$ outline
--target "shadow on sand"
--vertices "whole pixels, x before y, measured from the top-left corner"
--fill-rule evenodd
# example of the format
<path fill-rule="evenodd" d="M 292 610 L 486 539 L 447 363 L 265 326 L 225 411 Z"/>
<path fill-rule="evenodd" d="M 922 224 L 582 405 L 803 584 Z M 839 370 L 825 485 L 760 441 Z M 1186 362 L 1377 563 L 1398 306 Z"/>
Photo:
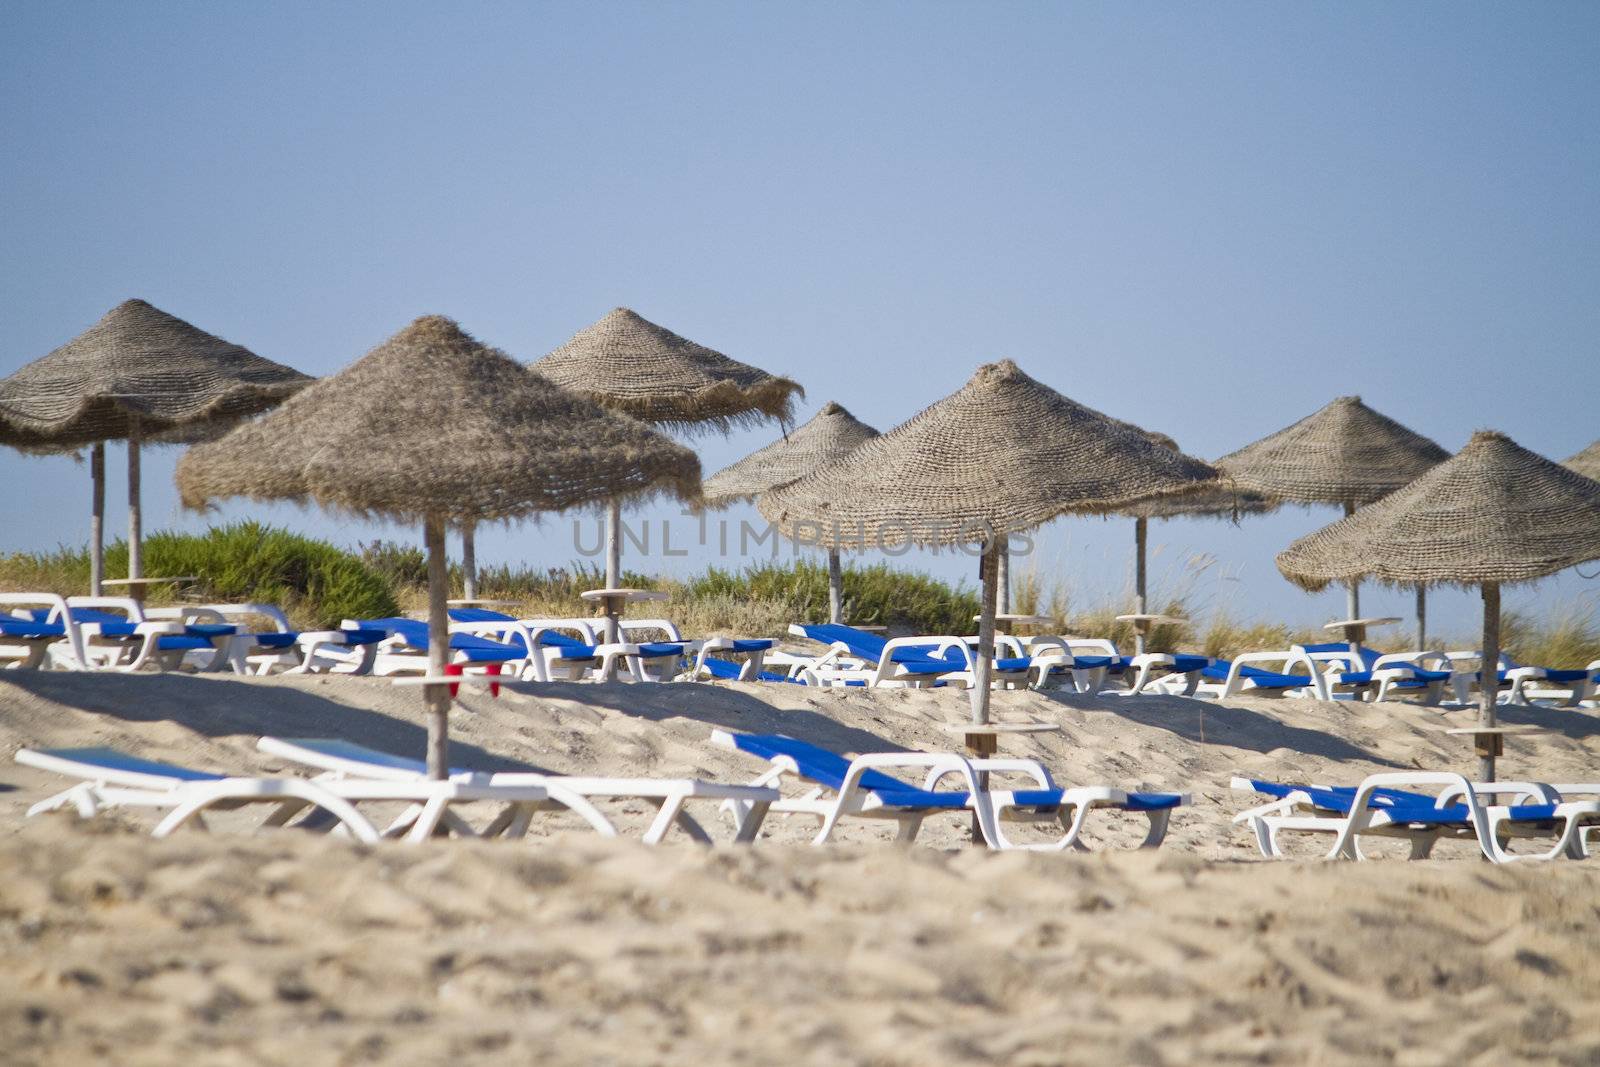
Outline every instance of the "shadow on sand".
<path fill-rule="evenodd" d="M 1266 753 L 1282 749 L 1343 761 L 1354 760 L 1392 767 L 1403 766 L 1322 729 L 1292 725 L 1256 711 L 1197 698 L 1151 694 L 1129 697 L 1092 697 L 1046 690 L 1040 694 L 1081 711 L 1106 712 L 1149 728 L 1162 729 L 1197 744 L 1220 745 Z M 1322 706 L 1307 704 L 1307 712 Z"/>
<path fill-rule="evenodd" d="M 212 738 L 261 736 L 337 738 L 399 755 L 422 756 L 426 739 L 419 690 L 407 691 L 417 709 L 413 720 L 332 699 L 346 686 L 384 687 L 368 695 L 390 696 L 386 680 L 336 678 L 267 687 L 222 676 L 165 675 L 125 675 L 55 672 L 10 672 L 0 679 L 0 705 L 10 687 L 57 704 L 129 722 L 170 722 Z M 804 707 L 776 707 L 750 694 L 722 686 L 696 687 L 692 703 L 681 700 L 681 688 L 627 684 L 517 683 L 505 687 L 536 699 L 567 701 L 611 709 L 627 716 L 655 721 L 682 717 L 732 731 L 780 732 L 840 751 L 891 751 L 902 746 Z M 514 760 L 452 737 L 449 755 L 453 766 L 486 771 L 539 771 L 545 768 Z M 492 699 L 486 694 L 462 692 L 463 703 L 470 709 Z"/>

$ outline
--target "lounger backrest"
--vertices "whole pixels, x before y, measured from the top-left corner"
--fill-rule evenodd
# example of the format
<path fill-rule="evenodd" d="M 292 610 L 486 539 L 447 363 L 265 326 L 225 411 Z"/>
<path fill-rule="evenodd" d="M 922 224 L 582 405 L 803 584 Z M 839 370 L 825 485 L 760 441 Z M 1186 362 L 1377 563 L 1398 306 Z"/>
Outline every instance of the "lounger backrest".
<path fill-rule="evenodd" d="M 850 761 L 836 753 L 784 735 L 755 735 L 729 732 L 729 736 L 737 749 L 762 759 L 771 760 L 785 756 L 793 762 L 802 777 L 833 789 L 841 789 L 850 766 Z M 881 772 L 868 770 L 860 779 L 861 787 L 874 791 L 885 790 L 898 793 L 917 791 L 914 787 Z"/>
<path fill-rule="evenodd" d="M 428 623 L 424 621 L 397 617 L 379 619 L 347 621 L 346 629 L 354 628 L 383 631 L 393 636 L 397 636 L 413 647 L 419 649 L 427 649 L 429 644 Z M 450 635 L 450 648 L 458 650 L 526 651 L 514 646 L 469 634 L 458 633 Z"/>
<path fill-rule="evenodd" d="M 410 780 L 427 775 L 426 762 L 394 755 L 351 742 L 335 739 L 318 739 L 261 737 L 256 745 L 261 751 L 291 759 L 311 767 L 368 777 L 395 780 Z M 452 768 L 450 774 L 461 773 Z"/>
<path fill-rule="evenodd" d="M 513 622 L 517 621 L 514 617 L 501 612 L 480 608 L 451 608 L 448 613 L 450 620 L 458 622 Z"/>
<path fill-rule="evenodd" d="M 47 750 L 19 750 L 15 758 L 19 763 L 92 781 L 99 781 L 146 788 L 168 788 L 185 783 L 223 780 L 225 776 L 204 772 L 156 761 L 144 760 L 109 747 L 84 747 Z"/>

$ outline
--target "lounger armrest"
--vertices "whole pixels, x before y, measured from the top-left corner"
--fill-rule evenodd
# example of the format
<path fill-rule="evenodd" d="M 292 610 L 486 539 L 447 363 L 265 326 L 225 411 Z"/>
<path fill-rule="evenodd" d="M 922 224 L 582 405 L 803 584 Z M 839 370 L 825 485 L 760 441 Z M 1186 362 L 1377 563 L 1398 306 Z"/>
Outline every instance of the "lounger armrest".
<path fill-rule="evenodd" d="M 1292 650 L 1285 651 L 1262 651 L 1242 653 L 1234 657 L 1232 661 L 1235 666 L 1252 665 L 1264 663 L 1278 663 L 1286 666 L 1298 660 L 1305 658 L 1306 654 Z"/>
<path fill-rule="evenodd" d="M 1548 784 L 1528 781 L 1471 782 L 1472 790 L 1481 798 L 1497 798 L 1504 795 L 1511 795 L 1511 805 L 1530 804 L 1558 804 L 1563 798 L 1560 790 Z M 1440 791 L 1435 802 L 1440 806 L 1456 803 L 1462 799 L 1463 795 L 1457 786 L 1451 785 Z"/>
<path fill-rule="evenodd" d="M 965 639 L 946 635 L 938 636 L 908 637 L 893 638 L 885 643 L 880 658 L 880 662 L 892 661 L 894 653 L 902 648 L 933 649 L 926 654 L 932 659 L 942 659 L 950 649 L 959 650 L 968 669 L 972 669 L 975 655 Z"/>
<path fill-rule="evenodd" d="M 1021 758 L 968 758 L 967 761 L 974 771 L 998 774 L 1021 774 L 1031 779 L 1038 789 L 1055 789 L 1056 784 L 1043 764 L 1036 760 Z M 937 779 L 931 771 L 923 785 L 924 790 L 931 790 L 936 786 Z"/>
<path fill-rule="evenodd" d="M 848 805 L 861 790 L 860 780 L 868 771 L 919 768 L 928 769 L 927 780 L 935 782 L 952 773 L 960 778 L 973 799 L 980 801 L 976 774 L 971 764 L 963 757 L 950 753 L 926 753 L 904 752 L 900 753 L 880 753 L 861 755 L 852 760 L 838 790 L 841 805 Z"/>

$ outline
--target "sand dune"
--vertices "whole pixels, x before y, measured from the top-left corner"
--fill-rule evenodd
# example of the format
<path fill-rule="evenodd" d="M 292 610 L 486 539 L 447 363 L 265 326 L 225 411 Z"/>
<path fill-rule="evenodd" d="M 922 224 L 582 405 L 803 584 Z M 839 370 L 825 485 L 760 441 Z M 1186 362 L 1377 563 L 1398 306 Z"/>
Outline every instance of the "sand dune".
<path fill-rule="evenodd" d="M 302 834 L 188 833 L 159 843 L 141 835 L 149 820 L 127 815 L 83 825 L 67 816 L 22 821 L 21 810 L 62 783 L 8 761 L 18 745 L 104 744 L 215 769 L 285 770 L 253 749 L 257 735 L 339 736 L 398 751 L 421 750 L 417 694 L 374 680 L 27 675 L 0 680 L 0 935 L 0 1045 L 12 1063 L 279 1063 L 582 1062 L 1149 1063 L 1600 1063 L 1600 887 L 1594 863 L 1496 869 L 1449 845 L 1427 864 L 1263 862 L 1227 817 L 1244 803 L 1226 788 L 1232 772 L 1351 781 L 1376 768 L 1468 766 L 1464 744 L 1436 727 L 1468 716 L 1406 707 L 1249 700 L 1226 707 L 1172 698 L 1100 699 L 1029 693 L 997 693 L 997 715 L 1061 723 L 1063 732 L 1008 740 L 1005 751 L 1043 757 L 1063 780 L 1186 789 L 1196 795 L 1160 852 L 997 856 L 966 847 L 960 818 L 930 821 L 924 848 L 894 850 L 875 827 L 851 827 L 837 846 L 807 848 L 808 825 L 780 822 L 756 849 L 720 851 L 599 841 L 556 817 L 535 823 L 536 840 L 369 848 Z M 468 695 L 454 720 L 457 764 L 749 779 L 760 766 L 704 743 L 711 727 L 781 731 L 846 750 L 948 747 L 966 704 L 958 692 L 822 692 L 775 686 L 544 687 L 502 696 Z M 1594 778 L 1600 765 L 1600 721 L 1585 712 L 1509 711 L 1553 731 L 1511 744 L 1506 771 L 1532 778 Z M 1107 823 L 1099 842 L 1122 847 L 1136 839 L 1136 826 Z"/>

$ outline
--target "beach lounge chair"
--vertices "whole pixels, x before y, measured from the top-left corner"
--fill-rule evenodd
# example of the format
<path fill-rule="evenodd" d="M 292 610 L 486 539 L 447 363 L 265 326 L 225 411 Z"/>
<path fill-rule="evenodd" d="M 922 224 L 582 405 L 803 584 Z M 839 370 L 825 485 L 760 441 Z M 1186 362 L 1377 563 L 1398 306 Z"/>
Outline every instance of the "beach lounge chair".
<path fill-rule="evenodd" d="M 1336 839 L 1326 858 L 1365 859 L 1359 842 L 1365 836 L 1398 838 L 1411 844 L 1410 859 L 1425 859 L 1441 838 L 1475 839 L 1485 857 L 1496 863 L 1583 856 L 1584 829 L 1600 825 L 1600 800 L 1567 800 L 1551 786 L 1527 782 L 1471 783 L 1458 774 L 1438 772 L 1399 772 L 1370 775 L 1354 788 L 1292 785 L 1235 777 L 1232 788 L 1254 792 L 1273 798 L 1269 803 L 1241 812 L 1233 821 L 1249 823 L 1264 856 L 1283 856 L 1278 837 L 1285 833 L 1330 833 Z M 1514 854 L 1505 847 L 1510 838 L 1555 839 L 1547 852 Z M 1435 795 L 1412 791 L 1417 786 L 1441 786 Z M 1486 803 L 1486 798 L 1510 797 L 1508 804 Z"/>
<path fill-rule="evenodd" d="M 250 804 L 268 805 L 275 809 L 267 824 L 280 825 L 310 806 L 321 808 L 357 840 L 374 842 L 380 839 L 375 827 L 349 802 L 305 780 L 293 778 L 229 777 L 134 757 L 112 748 L 90 747 L 49 750 L 20 749 L 15 756 L 16 763 L 80 779 L 78 784 L 31 806 L 26 813 L 31 816 L 71 806 L 84 819 L 110 808 L 143 807 L 168 811 L 152 833 L 163 838 L 186 823 L 204 828 L 204 812 L 209 809 L 222 810 Z"/>
<path fill-rule="evenodd" d="M 664 618 L 619 619 L 620 634 L 626 639 L 638 640 L 655 632 L 664 635 L 666 642 L 683 645 L 688 653 L 694 656 L 694 664 L 684 677 L 697 678 L 714 673 L 700 669 L 705 660 L 712 655 L 737 655 L 744 656 L 742 673 L 747 676 L 747 680 L 757 678 L 762 673 L 766 656 L 778 643 L 773 639 L 735 638 L 719 635 L 697 640 L 685 639 L 676 624 Z"/>
<path fill-rule="evenodd" d="M 66 670 L 134 672 L 150 668 L 175 670 L 192 651 L 214 655 L 234 629 L 227 625 L 185 625 L 181 622 L 148 620 L 137 600 L 120 597 L 63 597 L 46 593 L 0 593 L 0 606 L 7 608 L 0 626 L 0 655 L 14 666 Z"/>
<path fill-rule="evenodd" d="M 971 759 L 950 753 L 889 752 L 846 758 L 828 750 L 786 736 L 733 733 L 719 730 L 712 733 L 712 743 L 766 760 L 771 768 L 751 784 L 778 787 L 790 776 L 815 787 L 809 792 L 773 802 L 771 813 L 815 817 L 821 824 L 812 844 L 826 843 L 843 818 L 888 820 L 898 824 L 897 842 L 912 843 L 925 819 L 936 814 L 971 813 L 990 848 L 1053 851 L 1082 847 L 1081 834 L 1090 812 L 1098 807 L 1140 813 L 1150 826 L 1141 847 L 1157 847 L 1165 835 L 1172 810 L 1189 802 L 1183 794 L 1130 793 L 1107 787 L 1059 788 L 1038 761 L 1017 759 Z M 1004 834 L 1003 823 L 1058 824 L 1065 832 L 1050 843 L 1015 843 Z M 1034 788 L 1022 790 L 980 788 L 978 774 L 1022 774 Z M 909 769 L 923 774 L 921 785 L 912 785 L 888 772 Z M 939 789 L 945 778 L 955 778 L 961 789 Z"/>
<path fill-rule="evenodd" d="M 539 681 L 589 679 L 607 681 L 625 677 L 638 682 L 675 680 L 683 671 L 686 658 L 697 646 L 692 642 L 633 642 L 601 643 L 594 629 L 595 619 L 523 619 L 482 608 L 457 608 L 450 611 L 452 631 L 471 633 L 530 650 L 524 677 Z"/>
<path fill-rule="evenodd" d="M 971 646 L 972 638 L 949 636 L 904 637 L 891 639 L 841 624 L 798 624 L 789 626 L 789 633 L 827 646 L 827 652 L 809 663 L 809 668 L 825 684 L 840 684 L 855 680 L 865 681 L 868 686 L 927 687 L 954 682 L 972 683 L 975 658 Z M 993 664 L 994 685 L 1026 685 L 1034 665 L 1029 658 L 997 658 Z"/>
<path fill-rule="evenodd" d="M 1331 642 L 1294 645 L 1293 650 L 1302 654 L 1306 663 L 1321 674 L 1325 689 L 1331 699 L 1346 693 L 1358 699 L 1381 701 L 1411 696 L 1428 705 L 1436 705 L 1443 699 L 1445 686 L 1452 681 L 1455 671 L 1441 654 L 1420 652 L 1383 653 L 1371 648 L 1346 642 Z M 1423 666 L 1434 659 L 1442 663 L 1442 669 Z"/>
<path fill-rule="evenodd" d="M 30 807 L 28 816 L 72 806 L 84 818 L 112 808 L 151 808 L 167 811 L 152 833 L 161 838 L 188 824 L 204 830 L 206 813 L 230 810 L 244 805 L 265 804 L 275 808 L 263 826 L 283 826 L 310 806 L 322 810 L 359 841 L 372 842 L 394 836 L 416 843 L 442 833 L 478 837 L 477 832 L 454 808 L 477 801 L 503 805 L 499 818 L 508 826 L 526 827 L 528 812 L 560 808 L 569 809 L 602 835 L 615 836 L 615 829 L 586 799 L 556 784 L 343 778 L 315 781 L 291 777 L 232 777 L 138 758 L 109 747 L 45 750 L 20 749 L 15 758 L 19 763 L 81 779 L 78 784 Z M 406 812 L 381 834 L 354 805 L 368 802 L 399 802 Z"/>
<path fill-rule="evenodd" d="M 428 622 L 397 617 L 367 620 L 344 620 L 340 627 L 347 631 L 375 631 L 385 634 L 375 651 L 373 673 L 380 676 L 427 671 L 428 667 L 427 655 L 429 647 Z M 526 667 L 529 656 L 528 647 L 490 640 L 470 633 L 452 631 L 449 636 L 450 662 L 474 671 L 510 672 L 515 677 Z"/>
<path fill-rule="evenodd" d="M 741 814 L 733 839 L 735 843 L 748 843 L 756 838 L 769 805 L 780 797 L 775 789 L 757 786 L 729 785 L 697 779 L 614 778 L 556 775 L 539 772 L 479 772 L 452 768 L 449 773 L 451 781 L 499 786 L 548 786 L 591 801 L 602 799 L 643 800 L 655 804 L 658 811 L 641 840 L 648 845 L 661 842 L 675 825 L 694 841 L 709 844 L 713 839 L 685 808 L 689 801 L 738 802 Z M 324 772 L 317 782 L 368 779 L 396 782 L 414 782 L 426 779 L 425 762 L 397 756 L 349 742 L 327 739 L 282 739 L 264 736 L 257 742 L 260 750 Z M 527 828 L 527 812 L 509 809 L 484 832 L 487 837 L 502 833 L 519 837 Z M 605 836 L 615 836 L 614 827 Z"/>
<path fill-rule="evenodd" d="M 371 673 L 377 644 L 388 635 L 378 630 L 293 630 L 282 610 L 275 605 L 248 602 L 232 604 L 220 603 L 149 609 L 144 614 L 152 620 L 176 620 L 188 624 L 231 624 L 235 631 L 220 654 L 196 666 L 203 671 L 228 670 L 238 674 L 344 673 L 362 675 Z"/>
<path fill-rule="evenodd" d="M 1280 652 L 1254 652 L 1240 654 L 1232 660 L 1216 660 L 1200 672 L 1198 682 L 1192 690 L 1192 695 L 1221 699 L 1243 694 L 1267 697 L 1293 696 L 1332 699 L 1322 677 L 1300 653 L 1289 650 Z M 1174 679 L 1170 678 L 1158 684 L 1165 688 L 1175 685 Z M 1282 669 L 1272 671 L 1256 664 L 1275 665 Z"/>
<path fill-rule="evenodd" d="M 74 662 L 83 662 L 87 660 L 82 634 L 67 615 L 64 598 L 49 593 L 0 593 L 0 664 L 9 669 L 38 669 L 45 665 L 49 648 L 60 641 L 71 644 Z M 46 621 L 55 613 L 58 621 Z"/>
<path fill-rule="evenodd" d="M 1519 664 L 1509 654 L 1502 652 L 1498 661 L 1499 703 L 1528 706 L 1537 702 L 1549 702 L 1568 707 L 1576 707 L 1593 698 L 1596 691 L 1596 675 L 1600 670 L 1594 664 L 1582 669 L 1549 668 Z M 1472 703 L 1481 681 L 1481 652 L 1474 650 L 1454 650 L 1442 654 L 1456 669 L 1451 681 L 1455 703 L 1465 705 Z"/>
<path fill-rule="evenodd" d="M 1013 643 L 1017 648 L 1013 655 L 1028 655 L 1043 666 L 1035 686 L 1047 688 L 1055 677 L 1069 677 L 1077 692 L 1136 695 L 1149 691 L 1158 680 L 1171 678 L 1163 691 L 1192 695 L 1200 681 L 1201 672 L 1214 662 L 1209 656 L 1185 653 L 1146 653 L 1133 656 L 1122 655 L 1111 640 L 1062 636 L 1037 636 L 1026 639 L 999 637 L 1001 644 Z M 1054 653 L 1065 653 L 1069 661 L 1051 666 L 1047 658 Z M 1122 688 L 1108 687 L 1107 682 L 1117 682 Z"/>

